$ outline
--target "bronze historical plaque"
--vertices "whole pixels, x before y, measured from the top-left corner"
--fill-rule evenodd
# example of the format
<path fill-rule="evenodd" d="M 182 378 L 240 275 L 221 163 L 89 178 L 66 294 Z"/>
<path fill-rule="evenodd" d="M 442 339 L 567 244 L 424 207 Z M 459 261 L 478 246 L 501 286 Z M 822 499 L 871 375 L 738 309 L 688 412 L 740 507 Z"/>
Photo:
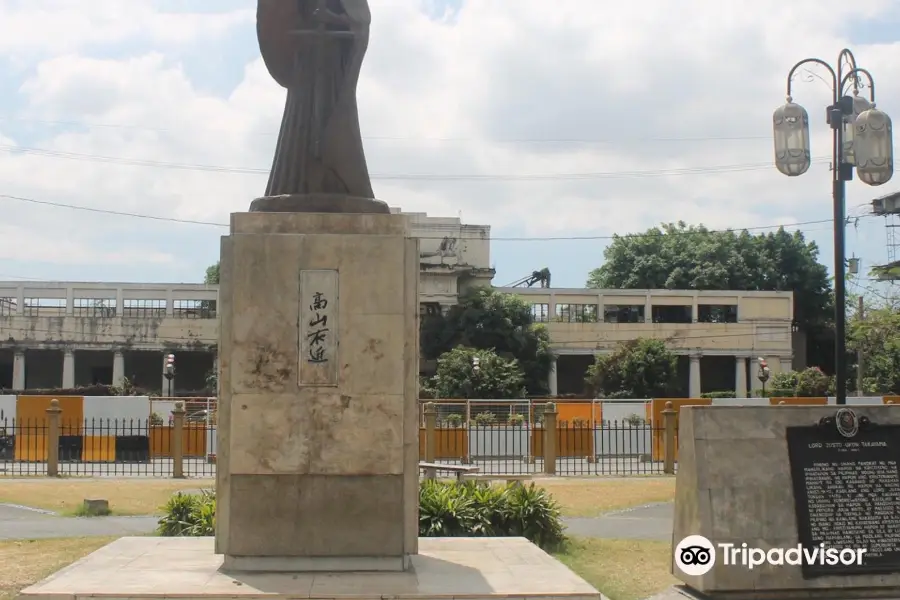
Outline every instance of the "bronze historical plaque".
<path fill-rule="evenodd" d="M 804 578 L 837 575 L 879 574 L 900 572 L 900 445 L 900 425 L 879 425 L 855 414 L 851 409 L 842 408 L 832 417 L 823 418 L 818 424 L 787 428 L 786 433 L 795 504 L 799 542 L 806 549 L 823 548 L 865 550 L 861 563 L 825 559 L 805 560 L 802 567 Z"/>

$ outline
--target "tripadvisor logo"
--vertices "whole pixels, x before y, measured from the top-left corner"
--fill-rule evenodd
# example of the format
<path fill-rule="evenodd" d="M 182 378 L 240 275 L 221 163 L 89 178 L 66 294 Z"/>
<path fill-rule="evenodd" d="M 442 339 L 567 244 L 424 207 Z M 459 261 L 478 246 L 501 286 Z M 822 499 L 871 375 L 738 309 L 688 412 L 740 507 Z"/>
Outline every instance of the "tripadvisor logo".
<path fill-rule="evenodd" d="M 789 548 L 772 548 L 767 550 L 751 547 L 747 544 L 721 543 L 715 545 L 703 536 L 691 535 L 680 541 L 674 549 L 674 561 L 679 570 L 689 576 L 700 576 L 709 572 L 715 566 L 718 556 L 720 563 L 726 566 L 738 566 L 750 569 L 766 564 L 777 566 L 790 565 L 794 566 L 807 565 L 861 565 L 867 549 L 840 549 L 827 547 L 823 544 L 809 548 L 799 545 Z"/>

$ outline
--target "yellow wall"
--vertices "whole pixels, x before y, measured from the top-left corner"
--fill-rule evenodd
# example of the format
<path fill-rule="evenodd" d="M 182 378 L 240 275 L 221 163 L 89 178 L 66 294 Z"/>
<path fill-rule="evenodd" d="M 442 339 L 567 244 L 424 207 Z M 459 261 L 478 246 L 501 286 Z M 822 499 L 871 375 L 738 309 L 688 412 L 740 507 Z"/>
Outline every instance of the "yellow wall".
<path fill-rule="evenodd" d="M 186 423 L 182 433 L 182 441 L 183 457 L 206 457 L 206 431 L 205 424 L 194 425 Z M 173 427 L 168 426 L 150 427 L 150 454 L 151 458 L 171 457 L 171 440 Z"/>
<path fill-rule="evenodd" d="M 116 452 L 116 440 L 115 436 L 85 436 L 83 439 L 82 460 L 86 462 L 115 462 Z"/>
<path fill-rule="evenodd" d="M 435 459 L 451 459 L 460 460 L 468 457 L 468 430 L 464 428 L 437 428 L 435 431 Z M 419 452 L 420 460 L 425 460 L 426 456 L 426 428 L 420 428 L 419 435 Z"/>
<path fill-rule="evenodd" d="M 558 413 L 557 420 L 558 423 L 567 423 L 569 427 L 575 427 L 575 419 L 583 419 L 589 427 L 592 417 L 592 402 L 560 402 L 556 404 Z"/>
<path fill-rule="evenodd" d="M 712 399 L 704 398 L 670 399 L 653 399 L 647 406 L 647 416 L 653 426 L 652 461 L 664 461 L 665 451 L 665 432 L 662 411 L 666 408 L 666 403 L 671 402 L 673 408 L 676 412 L 675 419 L 675 457 L 677 461 L 678 435 L 678 420 L 681 406 L 708 406 L 712 405 Z"/>
<path fill-rule="evenodd" d="M 556 435 L 556 450 L 558 458 L 569 458 L 573 457 L 582 458 L 595 456 L 593 429 L 589 426 L 585 427 L 565 427 L 557 428 Z M 532 431 L 531 448 L 534 457 L 543 457 L 543 453 L 544 427 L 535 427 Z"/>
<path fill-rule="evenodd" d="M 47 411 L 53 398 L 57 399 L 62 411 L 60 415 L 60 435 L 81 435 L 83 427 L 83 396 L 43 396 L 19 395 L 16 401 L 16 423 L 15 454 L 16 460 L 41 462 L 47 459 Z"/>
<path fill-rule="evenodd" d="M 781 397 L 779 398 L 769 398 L 770 405 L 780 405 L 782 402 L 786 405 L 826 405 L 829 400 L 825 397 Z"/>

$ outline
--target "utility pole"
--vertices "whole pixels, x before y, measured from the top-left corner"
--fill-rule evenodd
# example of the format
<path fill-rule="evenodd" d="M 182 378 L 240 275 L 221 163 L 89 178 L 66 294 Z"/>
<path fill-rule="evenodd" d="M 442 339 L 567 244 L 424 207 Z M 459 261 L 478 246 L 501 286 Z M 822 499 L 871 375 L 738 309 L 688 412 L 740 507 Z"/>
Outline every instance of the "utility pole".
<path fill-rule="evenodd" d="M 864 359 L 863 347 L 861 343 L 857 352 L 857 396 L 863 396 Z M 858 320 L 864 320 L 864 298 L 861 294 L 858 299 Z"/>

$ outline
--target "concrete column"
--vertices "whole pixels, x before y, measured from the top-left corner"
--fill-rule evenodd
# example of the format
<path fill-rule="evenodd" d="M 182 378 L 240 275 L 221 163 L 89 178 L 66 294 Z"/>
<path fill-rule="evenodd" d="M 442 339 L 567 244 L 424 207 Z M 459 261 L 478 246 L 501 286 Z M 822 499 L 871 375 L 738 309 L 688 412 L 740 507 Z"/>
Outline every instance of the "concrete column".
<path fill-rule="evenodd" d="M 557 317 L 556 300 L 555 294 L 551 293 L 548 300 L 548 313 L 547 322 L 553 322 L 557 321 Z"/>
<path fill-rule="evenodd" d="M 692 299 L 692 316 L 691 318 L 693 323 L 699 322 L 699 311 L 698 296 L 695 292 Z"/>
<path fill-rule="evenodd" d="M 598 294 L 598 300 L 597 298 L 598 306 L 597 322 L 605 322 L 605 302 L 603 294 Z"/>
<path fill-rule="evenodd" d="M 558 356 L 553 355 L 552 359 L 551 368 L 548 375 L 548 381 L 549 393 L 551 397 L 556 397 L 558 394 Z"/>
<path fill-rule="evenodd" d="M 66 389 L 71 389 L 75 387 L 75 362 L 74 351 L 70 349 L 66 349 L 65 348 L 63 358 L 62 387 Z"/>
<path fill-rule="evenodd" d="M 737 356 L 735 358 L 735 398 L 747 398 L 747 357 Z"/>
<path fill-rule="evenodd" d="M 24 351 L 15 351 L 14 356 L 12 389 L 16 391 L 22 391 L 26 389 L 26 377 L 25 372 L 26 366 L 25 355 Z"/>
<path fill-rule="evenodd" d="M 119 317 L 123 316 L 124 298 L 123 288 L 116 288 L 116 294 L 115 315 Z"/>
<path fill-rule="evenodd" d="M 16 314 L 23 315 L 25 311 L 25 304 L 24 300 L 25 298 L 24 289 L 24 285 L 17 286 L 16 305 Z"/>
<path fill-rule="evenodd" d="M 689 396 L 692 398 L 699 398 L 702 392 L 701 383 L 700 355 L 691 355 L 690 360 Z"/>
<path fill-rule="evenodd" d="M 65 315 L 70 316 L 74 315 L 74 291 L 72 287 L 66 287 L 66 298 Z"/>
<path fill-rule="evenodd" d="M 174 306 L 173 291 L 171 288 L 167 288 L 166 293 L 166 306 L 165 313 L 167 317 L 172 317 L 174 314 Z"/>
<path fill-rule="evenodd" d="M 652 316 L 652 305 L 651 296 L 648 292 L 645 299 L 645 305 L 644 314 L 645 312 L 644 321 L 646 323 L 653 323 Z"/>
<path fill-rule="evenodd" d="M 122 351 L 116 350 L 113 357 L 113 365 L 112 386 L 122 386 L 125 378 L 125 372 L 124 355 Z"/>

